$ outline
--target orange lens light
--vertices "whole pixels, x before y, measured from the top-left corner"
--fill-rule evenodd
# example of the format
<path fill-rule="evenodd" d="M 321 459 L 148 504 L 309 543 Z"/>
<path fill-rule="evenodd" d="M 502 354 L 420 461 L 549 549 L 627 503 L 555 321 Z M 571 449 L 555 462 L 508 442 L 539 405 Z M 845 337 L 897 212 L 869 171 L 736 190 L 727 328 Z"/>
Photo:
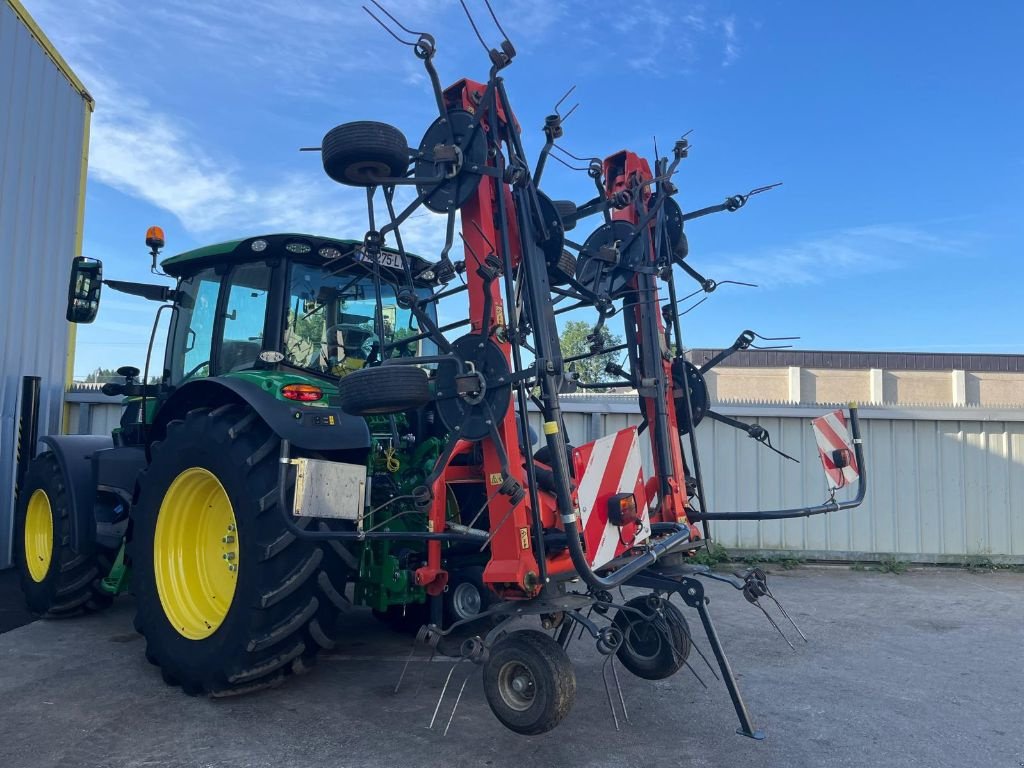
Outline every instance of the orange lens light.
<path fill-rule="evenodd" d="M 164 247 L 165 239 L 163 229 L 157 226 L 152 226 L 147 229 L 145 243 L 149 247 L 159 249 Z"/>
<path fill-rule="evenodd" d="M 627 493 L 613 495 L 608 502 L 608 519 L 612 524 L 620 527 L 637 521 L 637 509 L 635 495 Z"/>
<path fill-rule="evenodd" d="M 312 402 L 321 400 L 323 397 L 323 392 L 321 388 L 312 385 L 304 384 L 289 384 L 281 387 L 281 393 L 284 398 L 295 401 L 302 402 Z"/>

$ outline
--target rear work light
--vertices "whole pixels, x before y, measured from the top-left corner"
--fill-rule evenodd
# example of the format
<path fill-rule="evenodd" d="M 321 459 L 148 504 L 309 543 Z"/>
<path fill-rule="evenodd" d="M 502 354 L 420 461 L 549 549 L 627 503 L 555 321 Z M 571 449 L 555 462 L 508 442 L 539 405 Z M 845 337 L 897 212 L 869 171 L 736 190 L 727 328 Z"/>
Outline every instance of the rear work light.
<path fill-rule="evenodd" d="M 305 384 L 286 384 L 281 389 L 281 393 L 284 398 L 295 401 L 302 402 L 312 402 L 321 400 L 323 397 L 323 393 L 322 389 L 316 386 Z"/>
<path fill-rule="evenodd" d="M 615 526 L 621 527 L 637 521 L 637 508 L 635 496 L 630 493 L 620 493 L 612 496 L 608 502 L 608 521 Z"/>

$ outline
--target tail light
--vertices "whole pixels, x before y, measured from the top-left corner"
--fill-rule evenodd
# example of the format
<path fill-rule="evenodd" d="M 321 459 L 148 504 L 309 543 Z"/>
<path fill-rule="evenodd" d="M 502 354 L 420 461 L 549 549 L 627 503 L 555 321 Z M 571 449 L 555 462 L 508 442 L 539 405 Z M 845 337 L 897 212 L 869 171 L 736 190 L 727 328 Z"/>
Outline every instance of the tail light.
<path fill-rule="evenodd" d="M 312 402 L 321 400 L 323 397 L 323 391 L 319 387 L 307 384 L 286 384 L 281 389 L 281 393 L 284 398 L 295 401 L 302 402 Z"/>

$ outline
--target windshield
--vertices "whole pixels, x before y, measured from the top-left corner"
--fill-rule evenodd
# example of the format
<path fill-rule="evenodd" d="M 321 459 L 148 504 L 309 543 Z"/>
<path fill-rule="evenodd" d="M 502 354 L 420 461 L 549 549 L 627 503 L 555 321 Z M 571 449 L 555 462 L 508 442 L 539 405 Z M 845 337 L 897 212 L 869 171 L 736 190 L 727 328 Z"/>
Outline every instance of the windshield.
<path fill-rule="evenodd" d="M 379 344 L 374 281 L 362 265 L 354 263 L 342 272 L 329 273 L 319 266 L 296 264 L 292 265 L 283 343 L 285 361 L 290 365 L 326 375 L 343 376 L 364 366 Z M 381 301 L 384 341 L 386 345 L 421 332 L 411 311 L 398 306 L 393 285 L 381 281 Z M 387 357 L 433 355 L 434 343 L 427 340 L 418 340 L 387 351 Z M 424 287 L 416 290 L 421 296 L 429 298 L 431 291 Z M 433 303 L 426 310 L 433 316 Z"/>

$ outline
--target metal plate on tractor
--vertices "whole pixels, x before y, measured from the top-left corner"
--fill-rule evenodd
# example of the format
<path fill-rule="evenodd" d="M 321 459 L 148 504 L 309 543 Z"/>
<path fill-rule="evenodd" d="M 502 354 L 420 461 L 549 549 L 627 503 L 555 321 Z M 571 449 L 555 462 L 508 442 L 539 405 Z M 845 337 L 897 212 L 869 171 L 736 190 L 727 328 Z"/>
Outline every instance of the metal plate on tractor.
<path fill-rule="evenodd" d="M 365 498 L 366 466 L 306 458 L 294 459 L 297 471 L 293 511 L 295 516 L 341 519 L 354 521 L 361 527 Z"/>

